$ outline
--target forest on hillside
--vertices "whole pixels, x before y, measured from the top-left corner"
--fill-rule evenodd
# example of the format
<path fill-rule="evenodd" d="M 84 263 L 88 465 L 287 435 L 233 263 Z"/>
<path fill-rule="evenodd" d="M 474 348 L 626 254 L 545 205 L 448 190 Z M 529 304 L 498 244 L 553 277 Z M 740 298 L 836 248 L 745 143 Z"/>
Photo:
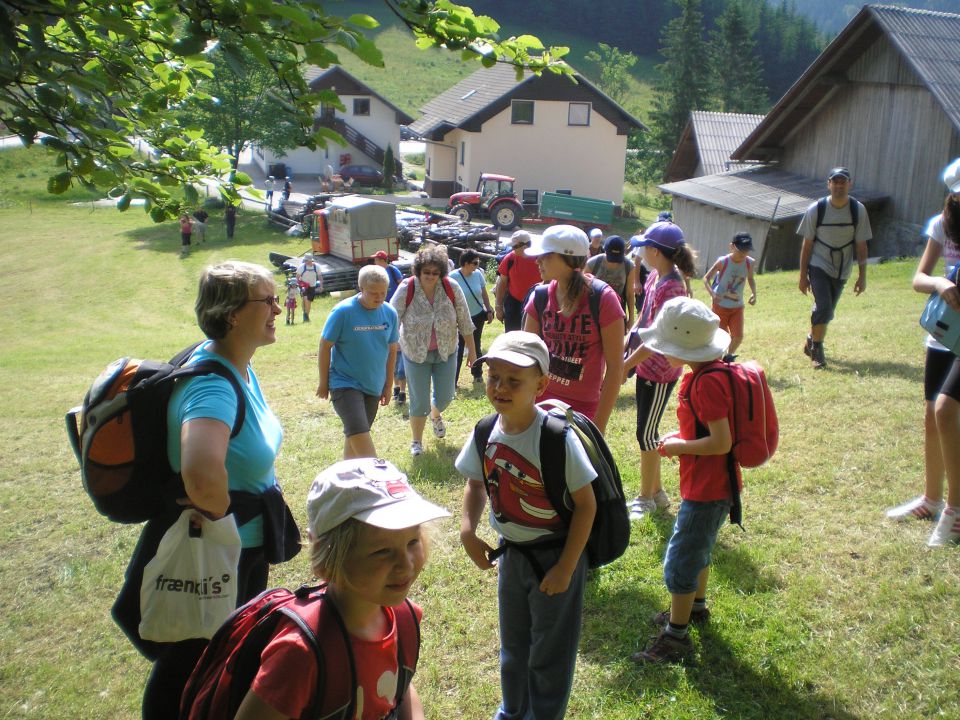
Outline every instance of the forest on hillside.
<path fill-rule="evenodd" d="M 576 35 L 593 44 L 604 43 L 635 55 L 660 62 L 664 28 L 681 13 L 680 3 L 673 0 L 599 0 L 590 4 L 579 0 L 529 0 L 523 3 L 504 3 L 499 0 L 466 0 L 476 12 L 490 15 L 507 27 L 530 29 L 547 43 L 554 43 L 553 34 Z M 793 3 L 770 4 L 765 0 L 701 0 L 700 7 L 703 17 L 703 35 L 707 41 L 717 26 L 717 21 L 733 2 L 742 9 L 746 25 L 755 46 L 755 56 L 761 68 L 762 81 L 769 105 L 777 100 L 820 53 L 828 39 L 809 18 L 795 9 Z"/>

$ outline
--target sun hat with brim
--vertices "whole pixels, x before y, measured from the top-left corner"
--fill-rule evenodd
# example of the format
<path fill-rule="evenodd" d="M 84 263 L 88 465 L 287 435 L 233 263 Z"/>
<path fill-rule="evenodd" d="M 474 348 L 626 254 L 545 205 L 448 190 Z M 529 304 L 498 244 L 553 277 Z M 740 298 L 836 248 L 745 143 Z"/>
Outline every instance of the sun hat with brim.
<path fill-rule="evenodd" d="M 524 331 L 509 331 L 496 337 L 485 354 L 476 361 L 480 363 L 493 359 L 498 359 L 522 367 L 531 367 L 537 364 L 544 375 L 548 374 L 550 361 L 549 351 L 544 341 L 536 334 Z"/>
<path fill-rule="evenodd" d="M 364 458 L 336 462 L 317 475 L 308 491 L 307 500 L 308 528 L 314 537 L 320 537 L 352 518 L 383 529 L 400 530 L 451 515 L 448 511 L 424 499 L 412 488 L 404 474 L 389 461 Z"/>
<path fill-rule="evenodd" d="M 701 301 L 685 297 L 676 297 L 665 302 L 651 327 L 637 331 L 645 346 L 658 353 L 691 362 L 705 362 L 717 359 L 724 354 L 730 343 L 730 334 L 719 328 L 719 317 Z"/>
<path fill-rule="evenodd" d="M 956 193 L 960 192 L 960 158 L 958 158 L 945 168 L 943 175 L 943 180 L 951 193 Z"/>
<path fill-rule="evenodd" d="M 590 252 L 589 240 L 583 230 L 571 225 L 555 225 L 548 228 L 539 239 L 535 238 L 530 248 L 526 250 L 526 255 L 534 257 L 551 253 L 572 256 L 589 256 Z"/>
<path fill-rule="evenodd" d="M 650 246 L 669 253 L 674 253 L 677 249 L 685 244 L 684 236 L 682 231 L 678 226 L 671 222 L 667 221 L 663 221 L 652 224 L 640 237 L 639 247 Z"/>

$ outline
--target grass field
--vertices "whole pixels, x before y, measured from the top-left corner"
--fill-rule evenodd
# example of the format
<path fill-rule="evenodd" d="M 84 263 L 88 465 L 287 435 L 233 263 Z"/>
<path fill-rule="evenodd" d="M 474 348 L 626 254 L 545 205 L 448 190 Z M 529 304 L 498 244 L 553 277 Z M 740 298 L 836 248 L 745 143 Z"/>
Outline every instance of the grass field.
<path fill-rule="evenodd" d="M 620 561 L 595 573 L 588 587 L 581 653 L 568 717 L 610 719 L 949 718 L 960 718 L 960 597 L 960 548 L 927 549 L 928 524 L 893 525 L 883 519 L 882 509 L 920 491 L 923 335 L 917 323 L 923 299 L 910 290 L 913 260 L 871 266 L 867 293 L 845 295 L 827 341 L 828 370 L 814 374 L 800 351 L 810 302 L 796 291 L 794 272 L 758 277 L 758 305 L 747 310 L 743 354 L 765 365 L 778 403 L 782 432 L 780 452 L 768 465 L 745 473 L 745 533 L 731 526 L 722 530 L 711 581 L 712 622 L 693 634 L 699 650 L 695 665 L 637 669 L 628 659 L 651 632 L 646 619 L 668 602 L 659 567 L 673 515 L 635 525 L 630 548 Z M 230 257 L 266 263 L 268 251 L 300 252 L 306 245 L 269 229 L 258 214 L 241 214 L 234 244 L 226 245 L 219 213 L 210 219 L 207 242 L 181 261 L 177 224 L 154 225 L 136 208 L 124 214 L 90 204 L 82 193 L 54 199 L 42 192 L 50 162 L 37 150 L 0 152 L 0 305 L 0 547 L 0 718 L 136 718 L 148 665 L 125 640 L 108 615 L 139 528 L 111 524 L 95 513 L 83 490 L 61 419 L 107 362 L 123 355 L 164 359 L 200 337 L 191 312 L 200 267 Z M 447 412 L 447 440 L 427 439 L 427 453 L 415 461 L 408 455 L 409 429 L 394 406 L 382 410 L 373 431 L 379 453 L 400 465 L 423 494 L 453 510 L 454 518 L 438 523 L 430 561 L 412 595 L 425 608 L 424 643 L 416 681 L 430 720 L 490 718 L 498 699 L 495 575 L 475 570 L 459 547 L 457 532 L 462 483 L 451 464 L 472 423 L 489 408 L 480 390 L 463 378 L 458 398 Z M 278 326 L 278 343 L 260 350 L 254 360 L 266 396 L 283 423 L 286 438 L 276 466 L 296 516 L 303 523 L 305 493 L 314 475 L 341 452 L 340 427 L 330 405 L 315 398 L 317 343 L 324 315 L 334 301 L 325 297 L 316 308 L 312 325 Z M 633 392 L 625 385 L 607 433 L 630 493 L 639 486 Z M 271 584 L 293 586 L 310 579 L 304 556 L 272 570 Z M 676 465 L 665 463 L 665 487 L 677 499 Z M 677 427 L 672 403 L 661 430 Z"/>

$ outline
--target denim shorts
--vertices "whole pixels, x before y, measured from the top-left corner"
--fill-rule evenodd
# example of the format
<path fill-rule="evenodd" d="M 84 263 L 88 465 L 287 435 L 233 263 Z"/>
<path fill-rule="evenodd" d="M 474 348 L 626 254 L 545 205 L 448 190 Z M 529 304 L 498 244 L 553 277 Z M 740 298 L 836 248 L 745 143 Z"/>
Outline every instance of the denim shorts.
<path fill-rule="evenodd" d="M 667 546 L 664 563 L 664 578 L 667 589 L 672 594 L 687 594 L 697 591 L 699 573 L 711 563 L 712 553 L 719 531 L 725 522 L 729 514 L 731 503 L 730 499 L 702 502 L 683 499 L 680 505 L 672 535 Z"/>

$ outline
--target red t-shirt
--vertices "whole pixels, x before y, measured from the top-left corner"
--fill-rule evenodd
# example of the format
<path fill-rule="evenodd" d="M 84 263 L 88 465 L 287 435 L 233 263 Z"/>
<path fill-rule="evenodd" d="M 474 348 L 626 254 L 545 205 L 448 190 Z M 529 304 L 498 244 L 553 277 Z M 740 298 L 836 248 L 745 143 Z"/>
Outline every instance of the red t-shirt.
<path fill-rule="evenodd" d="M 680 455 L 680 494 L 683 499 L 695 501 L 709 501 L 727 499 L 731 497 L 727 455 Z M 711 372 L 698 379 L 696 383 L 697 393 L 693 401 L 700 421 L 706 427 L 710 421 L 726 417 L 732 423 L 732 399 L 729 383 L 724 373 Z M 689 395 L 695 373 L 684 374 L 680 384 L 677 413 L 680 438 L 689 440 L 697 438 L 696 423 L 690 404 Z M 742 478 L 740 468 L 736 466 L 738 487 L 742 488 Z"/>
<path fill-rule="evenodd" d="M 309 706 L 317 686 L 317 668 L 316 657 L 299 630 L 290 620 L 282 619 L 279 625 L 280 629 L 261 654 L 261 665 L 251 688 L 260 699 L 282 715 L 292 718 L 300 718 Z M 358 691 L 355 720 L 381 720 L 395 707 L 398 670 L 397 657 L 397 630 L 393 608 L 383 608 L 387 623 L 387 632 L 381 640 L 369 641 L 350 636 L 357 674 Z M 422 617 L 422 610 L 414 604 L 418 619 Z"/>
<path fill-rule="evenodd" d="M 524 300 L 530 288 L 539 283 L 541 279 L 539 268 L 535 259 L 527 256 L 521 257 L 511 250 L 501 261 L 498 267 L 498 273 L 507 279 L 508 283 L 507 289 L 511 296 L 518 301 Z"/>

